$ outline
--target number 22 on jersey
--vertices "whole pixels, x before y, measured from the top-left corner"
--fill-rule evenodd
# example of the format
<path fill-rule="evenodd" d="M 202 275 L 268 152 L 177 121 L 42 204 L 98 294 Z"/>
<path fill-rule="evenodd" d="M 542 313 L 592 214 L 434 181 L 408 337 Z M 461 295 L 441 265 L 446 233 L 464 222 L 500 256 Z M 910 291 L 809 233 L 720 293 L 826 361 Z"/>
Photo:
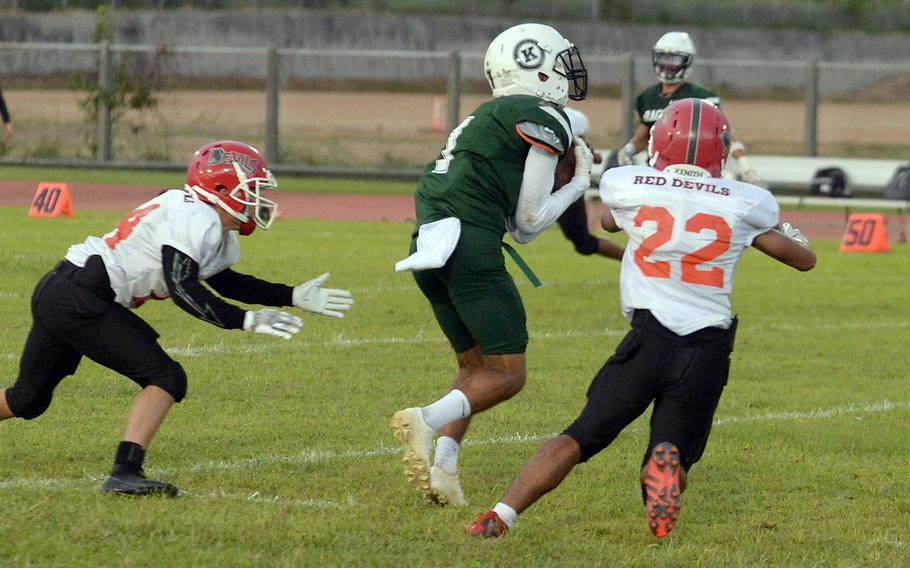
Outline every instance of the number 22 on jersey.
<path fill-rule="evenodd" d="M 719 216 L 703 213 L 697 213 L 685 221 L 685 232 L 700 234 L 704 229 L 716 233 L 713 241 L 681 258 L 681 281 L 688 283 L 723 288 L 725 272 L 721 266 L 715 266 L 705 271 L 697 267 L 712 260 L 729 251 L 732 234 L 732 230 L 726 220 Z M 636 227 L 641 227 L 644 222 L 651 221 L 656 223 L 656 231 L 641 242 L 634 255 L 634 261 L 646 277 L 657 278 L 670 278 L 670 261 L 650 261 L 646 259 L 672 238 L 673 230 L 676 220 L 667 208 L 658 206 L 642 206 L 634 220 Z"/>

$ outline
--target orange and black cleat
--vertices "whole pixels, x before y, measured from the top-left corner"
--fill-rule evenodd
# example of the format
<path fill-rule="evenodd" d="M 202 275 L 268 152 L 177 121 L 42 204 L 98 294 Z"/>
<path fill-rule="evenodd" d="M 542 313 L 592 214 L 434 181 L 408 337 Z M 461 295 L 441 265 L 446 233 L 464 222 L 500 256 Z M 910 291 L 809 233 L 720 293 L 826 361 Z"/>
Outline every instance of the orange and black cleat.
<path fill-rule="evenodd" d="M 679 452 L 676 446 L 668 442 L 664 442 L 657 445 L 653 450 L 645 466 L 644 482 L 645 502 L 648 523 L 651 531 L 656 538 L 666 537 L 675 525 L 680 513 L 680 477 L 681 473 Z"/>
<path fill-rule="evenodd" d="M 465 527 L 465 532 L 470 535 L 485 538 L 485 539 L 501 537 L 509 531 L 508 527 L 495 511 L 492 510 L 480 515 L 470 524 Z"/>

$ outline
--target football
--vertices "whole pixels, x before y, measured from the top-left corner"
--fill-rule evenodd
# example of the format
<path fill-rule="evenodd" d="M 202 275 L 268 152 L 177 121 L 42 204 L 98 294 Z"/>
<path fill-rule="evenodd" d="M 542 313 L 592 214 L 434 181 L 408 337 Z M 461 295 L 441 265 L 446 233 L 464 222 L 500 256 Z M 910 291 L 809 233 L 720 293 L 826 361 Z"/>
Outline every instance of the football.
<path fill-rule="evenodd" d="M 554 185 L 552 191 L 556 191 L 571 180 L 574 174 L 576 163 L 575 152 L 571 149 L 559 157 L 554 176 Z"/>

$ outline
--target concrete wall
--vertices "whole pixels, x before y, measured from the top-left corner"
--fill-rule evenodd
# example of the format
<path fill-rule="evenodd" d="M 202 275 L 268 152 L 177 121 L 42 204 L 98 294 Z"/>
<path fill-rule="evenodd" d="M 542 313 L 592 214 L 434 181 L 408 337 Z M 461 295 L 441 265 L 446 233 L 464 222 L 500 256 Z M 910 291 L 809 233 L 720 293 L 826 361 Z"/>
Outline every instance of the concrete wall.
<path fill-rule="evenodd" d="M 312 11 L 205 11 L 118 11 L 115 16 L 115 44 L 253 47 L 277 46 L 295 48 L 426 51 L 462 50 L 465 54 L 462 70 L 463 79 L 483 81 L 481 56 L 491 38 L 514 22 L 505 20 L 447 17 L 362 15 Z M 803 63 L 814 57 L 823 61 L 907 63 L 905 68 L 825 68 L 819 75 L 819 92 L 826 94 L 868 96 L 863 90 L 873 86 L 877 92 L 902 91 L 910 82 L 910 35 L 897 33 L 876 35 L 857 33 L 824 34 L 789 31 L 711 29 L 690 29 L 700 53 L 689 79 L 717 88 L 727 87 L 742 91 L 794 90 L 804 87 L 807 75 Z M 630 52 L 636 54 L 635 79 L 638 86 L 655 81 L 649 62 L 651 44 L 668 28 L 656 26 L 572 23 L 553 24 L 583 50 L 592 85 L 618 85 L 624 75 L 619 61 L 598 61 L 598 56 L 616 56 Z M 445 63 L 420 56 L 394 59 L 362 56 L 285 56 L 282 62 L 283 77 L 303 79 L 353 79 L 403 81 L 426 80 L 445 81 Z M 0 42 L 94 42 L 94 13 L 73 11 L 68 13 L 0 15 Z M 167 57 L 146 60 L 145 67 L 156 66 L 164 76 L 210 78 L 236 77 L 262 79 L 265 75 L 264 55 L 179 54 L 163 51 Z M 0 45 L 0 72 L 10 77 L 36 77 L 73 72 L 95 73 L 97 54 L 88 52 L 9 49 Z M 750 64 L 714 62 L 710 59 L 749 60 Z M 788 67 L 774 66 L 784 62 L 797 63 Z"/>
<path fill-rule="evenodd" d="M 516 21 L 511 20 L 410 15 L 406 16 L 340 13 L 298 10 L 284 11 L 174 11 L 121 11 L 115 13 L 116 41 L 122 43 L 201 45 L 264 46 L 271 44 L 287 47 L 312 48 L 346 48 L 432 50 L 456 49 L 482 51 L 493 36 Z M 690 29 L 702 56 L 715 58 L 782 59 L 807 59 L 813 57 L 836 61 L 910 61 L 910 34 L 894 33 L 872 35 L 859 32 L 818 33 L 786 30 L 732 29 Z M 36 14 L 0 13 L 0 41 L 89 42 L 94 41 L 94 13 L 72 11 L 65 13 Z M 556 27 L 589 54 L 615 54 L 631 51 L 644 55 L 667 27 L 609 23 L 595 24 L 554 22 Z"/>

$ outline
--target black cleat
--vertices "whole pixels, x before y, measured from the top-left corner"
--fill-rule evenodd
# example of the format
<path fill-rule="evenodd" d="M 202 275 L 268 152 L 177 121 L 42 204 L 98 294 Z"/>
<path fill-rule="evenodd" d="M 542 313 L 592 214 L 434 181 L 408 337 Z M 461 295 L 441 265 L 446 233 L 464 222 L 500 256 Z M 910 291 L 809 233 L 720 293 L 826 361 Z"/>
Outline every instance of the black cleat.
<path fill-rule="evenodd" d="M 170 497 L 176 497 L 178 493 L 177 487 L 170 483 L 149 479 L 143 475 L 129 474 L 112 474 L 106 478 L 101 487 L 101 492 L 107 494 L 138 496 L 154 495 Z"/>

